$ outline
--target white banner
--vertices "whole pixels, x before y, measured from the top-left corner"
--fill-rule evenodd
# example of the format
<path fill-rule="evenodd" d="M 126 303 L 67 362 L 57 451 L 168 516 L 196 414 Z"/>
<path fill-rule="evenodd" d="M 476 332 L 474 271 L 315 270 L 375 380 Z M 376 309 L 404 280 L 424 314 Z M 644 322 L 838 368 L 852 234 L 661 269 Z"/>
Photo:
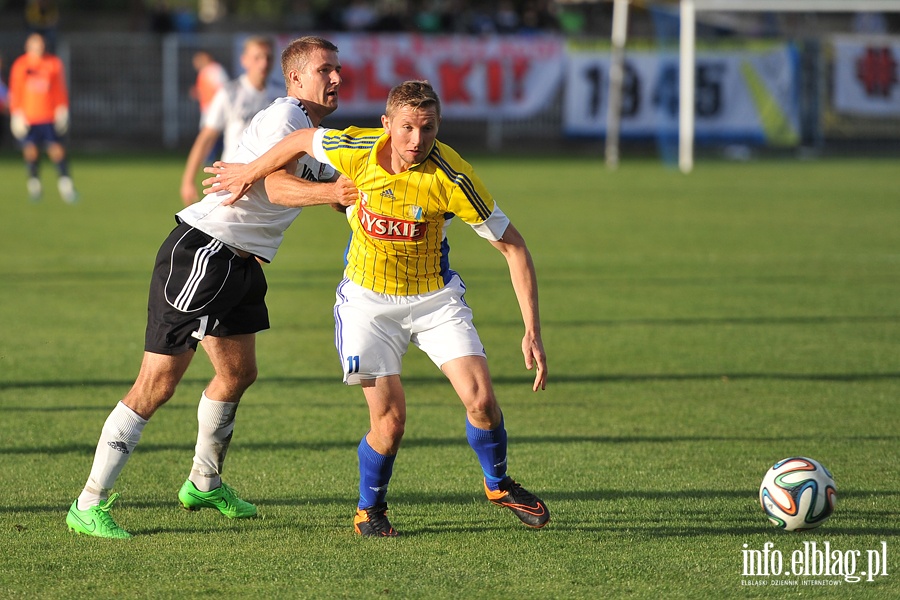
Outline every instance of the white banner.
<path fill-rule="evenodd" d="M 900 117 L 900 38 L 880 36 L 837 36 L 833 39 L 834 61 L 834 85 L 833 104 L 836 112 L 851 115 Z"/>
<path fill-rule="evenodd" d="M 696 54 L 696 102 L 695 107 L 696 137 L 701 139 L 736 140 L 774 145 L 793 145 L 799 141 L 799 111 L 796 86 L 797 76 L 795 52 L 789 45 L 779 44 L 762 47 L 698 50 Z M 678 54 L 652 49 L 626 51 L 621 130 L 622 137 L 651 137 L 663 135 L 677 136 L 678 120 Z M 565 133 L 574 136 L 603 136 L 606 131 L 608 106 L 608 76 L 610 61 L 609 51 L 582 51 L 574 48 L 569 51 L 563 118 Z"/>
<path fill-rule="evenodd" d="M 342 117 L 383 115 L 388 90 L 396 84 L 408 79 L 428 79 L 441 97 L 443 116 L 455 118 L 528 118 L 545 109 L 560 88 L 565 60 L 563 39 L 552 35 L 475 37 L 467 36 L 401 34 L 397 35 L 329 34 L 327 38 L 339 47 L 343 81 L 338 112 Z M 282 36 L 277 39 L 277 54 L 295 37 Z M 273 73 L 281 86 L 283 82 L 280 73 Z"/>

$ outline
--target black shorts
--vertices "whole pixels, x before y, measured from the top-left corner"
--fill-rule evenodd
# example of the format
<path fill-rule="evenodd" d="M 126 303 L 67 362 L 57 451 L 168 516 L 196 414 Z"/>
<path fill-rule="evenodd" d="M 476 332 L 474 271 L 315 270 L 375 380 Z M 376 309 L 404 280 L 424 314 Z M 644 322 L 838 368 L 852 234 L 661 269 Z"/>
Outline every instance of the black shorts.
<path fill-rule="evenodd" d="M 169 355 L 181 354 L 193 348 L 207 335 L 219 337 L 255 333 L 269 328 L 268 312 L 265 302 L 267 285 L 262 268 L 255 257 L 242 258 L 220 241 L 186 224 L 180 224 L 170 234 L 160 247 L 152 276 L 148 306 L 148 320 L 145 338 L 145 351 Z"/>

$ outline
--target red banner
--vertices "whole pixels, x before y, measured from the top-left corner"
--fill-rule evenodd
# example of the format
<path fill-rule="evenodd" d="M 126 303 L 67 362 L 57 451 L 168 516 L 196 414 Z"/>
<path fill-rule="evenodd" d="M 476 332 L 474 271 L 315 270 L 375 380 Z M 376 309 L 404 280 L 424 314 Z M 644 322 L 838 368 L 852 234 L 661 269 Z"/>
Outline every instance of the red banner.
<path fill-rule="evenodd" d="M 383 114 L 387 92 L 395 85 L 407 79 L 428 79 L 441 97 L 443 115 L 456 118 L 483 118 L 488 117 L 527 118 L 546 108 L 560 88 L 565 62 L 563 38 L 550 35 L 495 37 L 452 36 L 339 34 L 326 36 L 338 46 L 343 78 L 339 112 L 343 116 L 370 116 Z M 278 52 L 295 37 L 282 36 L 278 40 Z"/>

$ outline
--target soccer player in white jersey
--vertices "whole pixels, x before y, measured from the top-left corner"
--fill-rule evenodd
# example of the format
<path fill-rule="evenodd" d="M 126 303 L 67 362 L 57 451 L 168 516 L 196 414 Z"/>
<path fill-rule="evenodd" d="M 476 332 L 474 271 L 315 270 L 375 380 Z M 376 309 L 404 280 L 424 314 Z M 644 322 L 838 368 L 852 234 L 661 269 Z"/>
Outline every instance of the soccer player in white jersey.
<path fill-rule="evenodd" d="M 351 205 L 358 194 L 346 178 L 338 178 L 333 169 L 307 156 L 280 169 L 250 189 L 239 206 L 222 206 L 222 197 L 207 195 L 203 201 L 190 205 L 177 214 L 178 225 L 160 247 L 151 281 L 143 362 L 133 387 L 111 412 L 102 429 L 89 478 L 80 496 L 72 503 L 66 521 L 70 529 L 83 534 L 109 538 L 132 537 L 108 513 L 118 494 L 109 494 L 153 413 L 171 398 L 201 342 L 216 372 L 200 399 L 197 415 L 199 427 L 192 468 L 177 497 L 188 511 L 212 507 L 231 519 L 256 516 L 257 508 L 239 497 L 220 477 L 234 427 L 238 402 L 257 376 L 255 333 L 269 327 L 265 298 L 267 286 L 260 262 L 272 261 L 288 227 L 304 207 L 319 204 Z M 251 161 L 293 130 L 318 126 L 323 118 L 336 109 L 341 81 L 337 47 L 323 38 L 304 37 L 289 43 L 281 58 L 288 94 L 254 117 L 234 155 L 236 160 Z"/>
<path fill-rule="evenodd" d="M 352 232 L 344 278 L 338 287 L 335 309 L 336 342 L 346 384 L 361 384 L 369 408 L 371 428 L 359 444 L 360 494 L 354 522 L 355 531 L 363 536 L 390 537 L 397 535 L 387 518 L 386 493 L 406 423 L 406 402 L 400 377 L 402 357 L 411 343 L 423 350 L 448 378 L 466 408 L 466 435 L 481 464 L 485 494 L 492 503 L 508 508 L 527 526 L 539 529 L 551 518 L 546 504 L 507 475 L 507 435 L 502 414 L 493 389 L 483 346 L 473 325 L 471 311 L 463 299 L 465 287 L 459 275 L 449 268 L 446 228 L 452 218 L 459 217 L 505 256 L 526 330 L 521 344 L 527 369 L 536 368 L 533 391 L 544 390 L 547 372 L 539 319 L 537 282 L 532 258 L 523 239 L 468 164 L 454 150 L 436 139 L 440 122 L 440 99 L 427 81 L 407 81 L 391 90 L 380 129 L 310 129 L 294 132 L 250 165 L 216 163 L 205 171 L 218 175 L 203 182 L 213 190 L 229 190 L 237 200 L 248 185 L 297 156 L 311 155 L 352 179 L 361 197 L 348 213 Z"/>
<path fill-rule="evenodd" d="M 183 203 L 187 206 L 199 199 L 195 178 L 220 137 L 224 135 L 221 160 L 233 160 L 242 134 L 254 116 L 269 105 L 276 98 L 280 96 L 280 90 L 269 85 L 268 78 L 273 66 L 273 41 L 264 37 L 250 37 L 244 42 L 240 60 L 244 73 L 239 77 L 224 84 L 216 93 L 203 115 L 201 127 L 187 158 L 182 178 L 180 192 Z"/>

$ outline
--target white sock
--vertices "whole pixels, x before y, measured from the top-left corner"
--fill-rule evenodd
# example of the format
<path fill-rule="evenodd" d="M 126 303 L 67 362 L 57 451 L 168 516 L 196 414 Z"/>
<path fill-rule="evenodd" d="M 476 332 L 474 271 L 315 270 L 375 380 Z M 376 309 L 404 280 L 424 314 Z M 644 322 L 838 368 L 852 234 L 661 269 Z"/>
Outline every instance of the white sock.
<path fill-rule="evenodd" d="M 212 400 L 204 392 L 198 406 L 198 434 L 193 465 L 189 478 L 199 491 L 207 492 L 220 486 L 224 461 L 231 440 L 236 411 L 239 404 Z"/>
<path fill-rule="evenodd" d="M 141 417 L 120 401 L 114 408 L 105 422 L 96 448 L 94 460 L 88 481 L 78 499 L 78 509 L 83 510 L 97 505 L 106 500 L 119 475 L 135 447 L 139 441 L 147 421 Z"/>

